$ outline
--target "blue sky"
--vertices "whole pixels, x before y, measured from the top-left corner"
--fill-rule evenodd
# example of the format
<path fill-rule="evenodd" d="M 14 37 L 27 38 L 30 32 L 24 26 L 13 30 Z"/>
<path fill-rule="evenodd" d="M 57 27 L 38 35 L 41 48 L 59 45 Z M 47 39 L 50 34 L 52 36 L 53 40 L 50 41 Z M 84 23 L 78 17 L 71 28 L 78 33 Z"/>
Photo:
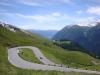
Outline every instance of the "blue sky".
<path fill-rule="evenodd" d="M 6 22 L 7 23 L 12 24 L 18 27 L 25 29 L 31 29 L 48 30 L 57 30 L 61 29 L 65 26 L 71 24 L 73 24 L 83 22 L 91 21 L 100 20 L 100 0 L 0 0 L 0 21 Z"/>

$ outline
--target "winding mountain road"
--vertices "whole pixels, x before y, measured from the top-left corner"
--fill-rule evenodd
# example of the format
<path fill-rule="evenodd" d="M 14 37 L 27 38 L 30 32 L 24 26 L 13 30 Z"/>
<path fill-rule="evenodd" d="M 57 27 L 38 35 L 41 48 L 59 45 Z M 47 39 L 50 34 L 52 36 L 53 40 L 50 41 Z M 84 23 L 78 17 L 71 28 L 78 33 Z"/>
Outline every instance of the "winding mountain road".
<path fill-rule="evenodd" d="M 52 70 L 64 72 L 78 72 L 87 73 L 96 74 L 100 74 L 100 72 L 98 71 L 84 70 L 79 69 L 67 68 L 63 66 L 63 67 L 58 66 L 58 64 L 54 65 L 56 64 L 46 58 L 37 47 L 27 46 L 19 46 L 21 47 L 17 47 L 8 49 L 8 61 L 13 65 L 20 68 L 25 69 L 39 70 L 43 70 L 48 71 L 46 70 L 51 71 Z M 21 58 L 18 54 L 21 49 L 22 48 L 28 48 L 32 49 L 32 50 L 36 56 L 43 64 L 39 64 L 32 62 L 27 61 Z"/>

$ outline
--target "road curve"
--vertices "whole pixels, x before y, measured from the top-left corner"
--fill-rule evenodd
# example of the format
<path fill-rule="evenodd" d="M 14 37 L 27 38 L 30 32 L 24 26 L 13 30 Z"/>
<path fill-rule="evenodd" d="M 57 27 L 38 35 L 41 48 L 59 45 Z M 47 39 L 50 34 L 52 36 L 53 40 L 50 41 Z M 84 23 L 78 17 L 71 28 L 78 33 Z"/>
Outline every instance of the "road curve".
<path fill-rule="evenodd" d="M 98 71 L 84 70 L 69 68 L 67 68 L 63 66 L 64 67 L 59 67 L 58 65 L 56 66 L 52 66 L 56 63 L 54 63 L 46 58 L 40 51 L 38 48 L 30 46 L 19 46 L 21 47 L 17 47 L 8 49 L 8 61 L 13 65 L 20 68 L 25 69 L 39 70 L 43 70 L 47 71 L 45 70 L 51 71 L 52 70 L 64 72 L 78 72 L 87 73 L 96 74 L 100 74 L 100 72 Z M 19 54 L 19 50 L 22 50 L 19 48 L 28 48 L 32 49 L 32 50 L 36 56 L 43 64 L 39 64 L 31 62 L 24 60 L 20 57 L 19 58 L 18 52 Z M 40 59 L 41 56 L 42 59 Z"/>

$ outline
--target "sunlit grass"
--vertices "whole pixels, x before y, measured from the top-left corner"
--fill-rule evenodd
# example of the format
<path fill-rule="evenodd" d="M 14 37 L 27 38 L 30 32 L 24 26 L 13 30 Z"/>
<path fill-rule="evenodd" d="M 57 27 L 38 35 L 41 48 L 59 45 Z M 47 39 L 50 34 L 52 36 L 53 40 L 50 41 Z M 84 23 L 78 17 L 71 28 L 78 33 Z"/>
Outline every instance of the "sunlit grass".
<path fill-rule="evenodd" d="M 41 63 L 37 58 L 33 51 L 31 49 L 27 48 L 21 48 L 18 54 L 19 54 L 20 57 L 25 60 L 30 62 L 39 63 L 40 64 Z"/>

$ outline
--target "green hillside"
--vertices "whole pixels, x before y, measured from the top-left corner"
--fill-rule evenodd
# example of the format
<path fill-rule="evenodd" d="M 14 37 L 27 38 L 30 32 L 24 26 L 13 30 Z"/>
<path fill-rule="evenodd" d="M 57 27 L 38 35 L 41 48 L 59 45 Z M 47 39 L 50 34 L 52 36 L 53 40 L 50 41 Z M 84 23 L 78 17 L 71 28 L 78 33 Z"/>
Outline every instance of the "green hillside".
<path fill-rule="evenodd" d="M 42 64 L 37 58 L 31 49 L 27 48 L 22 48 L 18 54 L 21 58 L 27 61 L 37 63 Z"/>
<path fill-rule="evenodd" d="M 98 64 L 99 65 L 93 65 L 95 64 L 91 61 L 93 61 L 97 63 L 99 63 L 99 61 L 100 60 L 95 59 L 88 55 L 84 53 L 76 51 L 75 52 L 73 51 L 66 51 L 59 47 L 54 45 L 51 41 L 41 37 L 40 36 L 35 34 L 33 35 L 27 34 L 23 32 L 19 31 L 13 32 L 1 26 L 0 27 L 0 75 L 87 75 L 89 74 L 75 73 L 69 73 L 53 72 L 55 71 L 50 72 L 40 71 L 24 70 L 18 68 L 12 65 L 8 62 L 7 52 L 7 48 L 19 46 L 22 46 L 29 45 L 38 47 L 42 51 L 45 56 L 51 60 L 56 63 L 65 64 L 66 66 L 73 67 L 79 67 L 83 69 L 95 69 L 100 71 L 100 65 Z M 95 75 L 93 74 L 92 74 L 90 75 Z"/>
<path fill-rule="evenodd" d="M 63 48 L 64 49 L 70 50 L 71 52 L 71 50 L 74 51 L 79 51 L 86 52 L 83 50 L 86 50 L 77 43 L 75 43 L 69 40 L 58 40 L 60 41 L 56 40 L 58 41 L 53 41 L 54 44 Z"/>

